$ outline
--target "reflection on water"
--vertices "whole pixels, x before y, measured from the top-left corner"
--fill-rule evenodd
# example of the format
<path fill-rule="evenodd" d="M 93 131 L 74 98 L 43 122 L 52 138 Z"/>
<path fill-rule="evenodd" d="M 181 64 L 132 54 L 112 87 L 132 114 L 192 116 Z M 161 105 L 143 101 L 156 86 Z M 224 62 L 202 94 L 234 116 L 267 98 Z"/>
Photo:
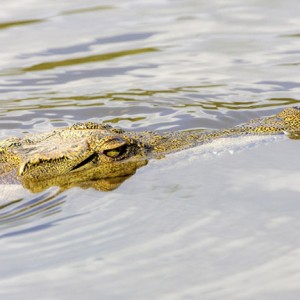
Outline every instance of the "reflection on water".
<path fill-rule="evenodd" d="M 36 23 L 43 22 L 43 20 L 37 20 L 39 19 L 34 20 L 35 19 L 31 20 L 26 20 L 13 22 L 1 23 L 0 24 L 0 30 L 2 29 L 6 29 L 10 27 L 17 26 L 19 26 L 28 25 Z"/>
<path fill-rule="evenodd" d="M 109 53 L 83 57 L 70 59 L 61 61 L 51 62 L 46 62 L 28 67 L 22 69 L 23 72 L 42 71 L 52 69 L 59 67 L 70 66 L 74 65 L 90 63 L 102 61 L 109 60 L 129 55 L 133 55 L 150 52 L 157 51 L 158 51 L 158 49 L 152 48 L 145 48 L 141 49 L 136 49 L 124 51 L 116 52 Z"/>
<path fill-rule="evenodd" d="M 62 15 L 79 14 L 93 12 L 100 10 L 102 11 L 103 10 L 113 9 L 115 7 L 107 5 L 101 5 L 103 6 L 98 6 L 83 8 L 75 9 L 64 11 L 61 13 Z"/>
<path fill-rule="evenodd" d="M 33 196 L 31 200 L 29 197 L 13 201 L 8 203 L 1 206 L 0 217 L 0 227 L 4 225 L 7 227 L 13 226 L 13 227 L 17 226 L 18 227 L 25 223 L 29 223 L 33 216 L 37 214 L 41 217 L 45 217 L 59 212 L 61 211 L 60 206 L 64 203 L 63 199 L 66 197 L 62 196 L 57 196 L 57 192 L 53 193 L 49 191 L 36 196 Z M 16 234 L 13 231 L 11 234 L 12 235 Z"/>
<path fill-rule="evenodd" d="M 88 299 L 220 299 L 299 299 L 299 198 L 297 186 L 299 174 L 297 141 L 286 140 L 246 151 L 209 154 L 209 160 L 204 152 L 189 152 L 150 164 L 115 190 L 109 193 L 75 187 L 61 193 L 51 189 L 37 194 L 12 189 L 10 206 L 2 202 L 0 244 L 2 261 L 0 275 L 1 298 L 9 299 L 40 299 L 46 295 L 50 299 L 73 299 L 84 293 Z M 114 123 L 125 129 L 150 130 L 171 130 L 205 128 L 228 128 L 260 116 L 277 114 L 284 106 L 299 105 L 299 46 L 299 1 L 200 1 L 190 0 L 174 1 L 116 0 L 110 3 L 99 0 L 80 1 L 12 0 L 1 3 L 0 36 L 1 40 L 0 61 L 0 137 L 19 136 L 27 132 L 41 132 L 87 120 Z"/>

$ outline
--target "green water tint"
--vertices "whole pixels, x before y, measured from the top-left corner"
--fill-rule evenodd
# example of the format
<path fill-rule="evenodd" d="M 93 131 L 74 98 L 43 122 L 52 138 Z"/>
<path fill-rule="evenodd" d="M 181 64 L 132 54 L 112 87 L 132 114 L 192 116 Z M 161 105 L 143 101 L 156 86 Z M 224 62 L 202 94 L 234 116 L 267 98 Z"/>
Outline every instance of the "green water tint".
<path fill-rule="evenodd" d="M 97 11 L 107 10 L 114 9 L 114 6 L 104 5 L 103 6 L 99 6 L 89 7 L 77 9 L 70 10 L 64 11 L 60 14 L 62 15 L 69 15 L 85 13 L 89 13 Z"/>
<path fill-rule="evenodd" d="M 295 104 L 299 104 L 300 100 L 291 98 L 273 98 L 269 99 L 265 99 L 268 101 L 274 101 L 276 102 L 268 103 L 259 103 L 256 101 L 235 101 L 231 102 L 225 101 L 212 101 L 208 100 L 202 101 L 193 101 L 193 103 L 189 104 L 182 104 L 172 106 L 175 108 L 186 107 L 200 107 L 203 109 L 211 110 L 215 110 L 223 108 L 233 110 L 257 109 L 261 108 L 278 107 L 287 106 Z"/>
<path fill-rule="evenodd" d="M 35 24 L 38 23 L 44 22 L 46 20 L 40 19 L 28 19 L 30 20 L 25 20 L 10 22 L 0 23 L 0 30 L 5 29 L 12 27 L 22 26 Z"/>
<path fill-rule="evenodd" d="M 98 62 L 105 61 L 127 56 L 142 54 L 152 52 L 156 52 L 160 49 L 152 47 L 148 48 L 142 48 L 115 52 L 103 54 L 93 55 L 82 57 L 64 60 L 50 62 L 46 62 L 38 64 L 28 67 L 20 69 L 21 72 L 27 72 L 42 71 L 54 69 L 60 67 L 70 66 L 89 63 L 93 63 Z"/>
<path fill-rule="evenodd" d="M 300 62 L 296 62 L 294 63 L 290 63 L 280 64 L 280 66 L 290 66 L 293 67 L 291 66 L 296 66 L 300 65 Z"/>
<path fill-rule="evenodd" d="M 295 33 L 297 34 L 290 34 L 280 35 L 280 37 L 287 38 L 300 38 L 300 33 Z"/>
<path fill-rule="evenodd" d="M 105 5 L 101 6 L 87 7 L 78 9 L 63 11 L 57 15 L 51 17 L 55 17 L 61 15 L 71 15 L 76 14 L 89 13 L 97 11 L 109 10 L 115 8 L 112 6 L 106 5 L 104 6 Z M 14 27 L 30 25 L 43 22 L 51 18 L 50 16 L 50 18 L 38 19 L 34 19 L 22 20 L 11 22 L 6 22 L 0 23 L 0 30 L 9 28 Z"/>
<path fill-rule="evenodd" d="M 205 88 L 214 88 L 214 85 L 208 86 L 185 86 L 167 89 L 157 90 L 130 89 L 123 92 L 111 92 L 102 94 L 80 95 L 64 97 L 60 96 L 58 97 L 52 96 L 57 93 L 49 93 L 47 98 L 45 94 L 35 97 L 24 98 L 8 100 L 2 102 L 2 109 L 8 112 L 11 111 L 19 111 L 33 109 L 37 110 L 42 109 L 69 107 L 76 107 L 80 108 L 89 107 L 97 107 L 105 105 L 105 100 L 118 102 L 138 102 L 145 101 L 144 97 L 157 96 L 161 94 L 181 94 L 184 99 L 184 93 L 198 92 Z M 300 99 L 292 98 L 268 98 L 264 102 L 250 101 L 227 101 L 209 100 L 205 99 L 201 100 L 191 100 L 190 103 L 184 103 L 170 104 L 169 107 L 178 109 L 183 108 L 196 108 L 198 107 L 204 110 L 217 110 L 221 109 L 240 110 L 253 110 L 267 108 L 276 108 L 294 105 L 299 105 Z M 140 120 L 145 118 L 143 117 L 136 117 L 132 118 L 126 118 L 126 120 Z M 123 117 L 112 119 L 115 124 L 115 120 L 123 120 L 124 118 Z M 15 103 L 19 104 L 11 109 L 11 103 Z M 10 106 L 6 108 L 5 102 L 7 102 Z M 26 105 L 26 101 L 30 101 L 30 105 Z M 97 100 L 104 100 L 103 103 Z M 59 103 L 59 101 L 63 101 L 63 103 Z M 163 99 L 157 102 L 164 101 Z M 85 101 L 91 101 L 88 103 Z"/>
<path fill-rule="evenodd" d="M 144 120 L 147 118 L 145 117 L 138 117 L 134 118 L 130 117 L 126 118 L 127 117 L 120 117 L 118 118 L 114 118 L 103 121 L 103 123 L 119 123 L 121 121 L 126 121 L 135 122 L 139 121 Z"/>

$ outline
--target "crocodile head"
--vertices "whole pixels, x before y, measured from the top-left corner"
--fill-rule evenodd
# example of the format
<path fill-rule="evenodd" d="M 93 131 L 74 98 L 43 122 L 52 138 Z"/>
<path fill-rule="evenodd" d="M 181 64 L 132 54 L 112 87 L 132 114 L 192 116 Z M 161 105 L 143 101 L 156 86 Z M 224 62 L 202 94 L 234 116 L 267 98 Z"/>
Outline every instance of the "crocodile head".
<path fill-rule="evenodd" d="M 85 183 L 89 182 L 94 187 L 98 189 L 110 190 L 117 186 L 129 176 L 135 173 L 136 169 L 147 163 L 146 156 L 150 148 L 134 138 L 126 134 L 123 130 L 115 129 L 108 125 L 103 125 L 89 122 L 87 123 L 79 123 L 67 128 L 55 130 L 48 134 L 34 135 L 27 136 L 19 142 L 19 146 L 13 149 L 13 154 L 18 157 L 19 161 L 18 172 L 18 177 L 24 186 L 34 191 L 39 191 L 54 185 L 62 187 L 68 187 Z"/>

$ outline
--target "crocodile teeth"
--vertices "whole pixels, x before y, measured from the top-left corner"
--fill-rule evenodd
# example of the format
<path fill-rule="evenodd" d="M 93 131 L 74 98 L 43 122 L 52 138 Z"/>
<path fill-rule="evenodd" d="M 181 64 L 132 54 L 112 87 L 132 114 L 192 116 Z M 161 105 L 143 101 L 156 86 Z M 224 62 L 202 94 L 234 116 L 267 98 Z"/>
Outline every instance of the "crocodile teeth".
<path fill-rule="evenodd" d="M 27 171 L 28 167 L 28 163 L 27 162 L 20 164 L 20 166 L 18 171 L 18 175 L 21 176 Z"/>

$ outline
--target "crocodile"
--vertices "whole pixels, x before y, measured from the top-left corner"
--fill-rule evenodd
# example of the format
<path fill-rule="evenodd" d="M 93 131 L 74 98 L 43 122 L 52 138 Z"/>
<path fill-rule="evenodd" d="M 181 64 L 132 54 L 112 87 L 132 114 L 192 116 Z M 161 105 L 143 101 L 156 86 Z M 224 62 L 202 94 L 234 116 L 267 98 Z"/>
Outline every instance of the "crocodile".
<path fill-rule="evenodd" d="M 96 189 L 108 191 L 116 188 L 139 168 L 146 165 L 151 158 L 161 158 L 168 154 L 211 142 L 217 139 L 250 135 L 273 135 L 284 134 L 293 139 L 298 139 L 300 135 L 300 107 L 288 107 L 276 115 L 255 119 L 232 128 L 220 130 L 192 130 L 169 132 L 155 132 L 151 131 L 139 132 L 128 132 L 118 128 L 114 128 L 107 124 L 100 124 L 92 122 L 78 123 L 68 127 L 55 129 L 47 133 L 29 134 L 21 138 L 17 137 L 8 138 L 0 142 L 0 184 L 20 184 L 33 192 L 39 192 L 51 186 L 58 186 L 63 189 L 78 185 L 83 188 L 92 187 Z"/>

